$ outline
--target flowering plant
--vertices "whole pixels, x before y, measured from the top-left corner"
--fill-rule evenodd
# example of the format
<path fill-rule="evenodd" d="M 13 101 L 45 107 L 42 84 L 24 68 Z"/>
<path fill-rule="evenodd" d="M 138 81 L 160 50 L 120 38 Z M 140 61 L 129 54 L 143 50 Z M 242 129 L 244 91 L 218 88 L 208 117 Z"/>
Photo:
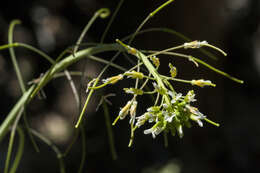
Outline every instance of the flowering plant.
<path fill-rule="evenodd" d="M 233 77 L 222 71 L 215 68 L 198 58 L 188 55 L 176 52 L 176 50 L 183 49 L 198 49 L 208 56 L 215 57 L 202 47 L 208 47 L 216 50 L 226 56 L 225 52 L 205 41 L 192 41 L 179 33 L 170 29 L 157 29 L 161 31 L 175 34 L 185 40 L 183 44 L 159 51 L 145 50 L 139 50 L 130 45 L 137 35 L 146 32 L 155 31 L 156 29 L 146 30 L 141 30 L 145 23 L 162 9 L 175 0 L 168 0 L 149 14 L 136 30 L 135 32 L 128 37 L 120 40 L 118 38 L 115 43 L 107 44 L 103 44 L 107 32 L 117 12 L 124 0 L 121 0 L 101 38 L 101 42 L 86 48 L 78 51 L 83 38 L 94 21 L 99 17 L 104 18 L 110 15 L 109 9 L 101 9 L 97 11 L 82 32 L 73 49 L 67 49 L 60 54 L 55 60 L 40 50 L 24 43 L 13 42 L 13 29 L 16 24 L 20 24 L 20 20 L 14 20 L 10 25 L 8 38 L 8 44 L 0 46 L 0 50 L 9 49 L 10 54 L 19 83 L 23 94 L 1 124 L 0 125 L 0 143 L 12 126 L 4 173 L 7 173 L 9 169 L 9 164 L 13 147 L 13 140 L 17 130 L 20 138 L 18 150 L 11 172 L 15 172 L 20 161 L 24 146 L 24 134 L 23 129 L 27 130 L 34 147 L 38 151 L 38 147 L 32 135 L 37 137 L 51 147 L 56 153 L 59 160 L 61 172 L 65 171 L 63 159 L 69 151 L 70 145 L 64 154 L 48 139 L 38 132 L 30 128 L 28 123 L 25 117 L 25 128 L 20 127 L 19 122 L 21 116 L 26 117 L 25 108 L 44 87 L 44 86 L 58 75 L 65 75 L 70 82 L 79 109 L 80 107 L 79 98 L 71 77 L 72 73 L 66 69 L 71 65 L 85 58 L 91 59 L 106 65 L 98 76 L 90 81 L 86 89 L 87 97 L 75 127 L 80 129 L 83 136 L 83 150 L 84 148 L 84 128 L 82 121 L 89 102 L 92 96 L 95 91 L 108 85 L 115 85 L 122 80 L 129 78 L 135 81 L 135 85 L 128 88 L 123 88 L 124 92 L 132 96 L 120 110 L 112 125 L 116 125 L 117 121 L 129 118 L 131 133 L 128 147 L 132 146 L 134 137 L 134 132 L 145 124 L 151 124 L 149 128 L 143 131 L 144 134 L 151 134 L 153 138 L 163 133 L 165 141 L 165 146 L 168 146 L 167 137 L 169 133 L 173 135 L 177 134 L 181 139 L 184 135 L 183 126 L 190 127 L 193 121 L 202 128 L 205 121 L 216 126 L 220 125 L 208 119 L 206 115 L 200 112 L 193 104 L 196 100 L 194 91 L 191 90 L 186 93 L 180 93 L 174 89 L 172 82 L 181 82 L 201 87 L 208 86 L 215 87 L 216 85 L 209 80 L 199 79 L 186 80 L 177 78 L 177 68 L 173 64 L 169 63 L 169 76 L 161 75 L 158 71 L 160 67 L 160 56 L 161 54 L 184 58 L 192 62 L 198 67 L 202 65 L 238 83 L 243 83 L 243 81 Z M 15 55 L 14 47 L 22 47 L 30 50 L 36 53 L 51 63 L 50 68 L 42 75 L 39 78 L 32 80 L 30 88 L 26 89 Z M 113 143 L 113 138 L 108 108 L 106 102 L 110 103 L 106 98 L 111 95 L 103 96 L 99 105 L 103 105 L 104 113 L 107 123 L 111 152 L 114 159 L 116 158 L 116 154 Z M 113 62 L 119 55 L 126 52 L 136 58 L 136 62 L 131 69 L 127 69 Z M 138 113 L 138 101 L 144 95 L 150 95 L 154 98 L 145 112 Z M 114 67 L 124 72 L 102 80 L 100 79 L 108 67 Z M 107 61 L 94 55 L 109 51 L 118 51 L 111 60 Z M 82 171 L 83 166 L 81 164 L 79 172 Z M 85 153 L 83 152 L 82 160 L 85 158 Z M 153 86 L 151 89 L 147 86 Z M 80 162 L 84 164 L 84 160 Z M 128 40 L 128 43 L 123 43 Z M 99 84 L 100 80 L 103 83 Z"/>

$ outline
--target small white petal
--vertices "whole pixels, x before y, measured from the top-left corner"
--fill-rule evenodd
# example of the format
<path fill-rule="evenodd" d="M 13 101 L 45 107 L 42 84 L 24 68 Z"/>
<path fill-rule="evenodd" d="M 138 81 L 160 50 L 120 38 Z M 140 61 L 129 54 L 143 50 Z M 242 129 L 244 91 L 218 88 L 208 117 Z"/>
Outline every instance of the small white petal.
<path fill-rule="evenodd" d="M 144 134 L 149 134 L 153 132 L 152 128 L 144 130 Z"/>
<path fill-rule="evenodd" d="M 198 120 L 196 121 L 200 127 L 203 127 L 203 125 L 202 121 Z"/>

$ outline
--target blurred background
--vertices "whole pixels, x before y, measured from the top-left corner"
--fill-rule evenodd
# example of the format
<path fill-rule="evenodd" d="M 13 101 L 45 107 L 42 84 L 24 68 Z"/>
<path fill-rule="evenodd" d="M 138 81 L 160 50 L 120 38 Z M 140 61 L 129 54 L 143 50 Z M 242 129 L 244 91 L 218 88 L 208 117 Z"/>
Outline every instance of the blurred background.
<path fill-rule="evenodd" d="M 234 76 L 244 80 L 243 86 L 203 67 L 197 68 L 191 63 L 183 59 L 165 57 L 160 67 L 166 67 L 169 61 L 178 68 L 178 78 L 191 79 L 209 79 L 217 84 L 217 88 L 195 88 L 198 100 L 197 105 L 202 113 L 206 114 L 209 118 L 221 124 L 218 128 L 206 123 L 204 128 L 195 126 L 189 129 L 184 128 L 184 139 L 169 136 L 169 148 L 164 148 L 163 137 L 159 136 L 155 139 L 143 134 L 144 128 L 137 130 L 133 147 L 128 149 L 129 131 L 128 120 L 121 121 L 113 128 L 115 143 L 118 159 L 113 161 L 110 153 L 105 120 L 102 109 L 95 110 L 102 94 L 116 93 L 116 97 L 108 98 L 114 105 L 109 107 L 111 120 L 115 118 L 120 108 L 131 98 L 123 93 L 122 88 L 129 86 L 130 81 L 126 81 L 98 92 L 92 99 L 85 117 L 86 148 L 82 149 L 81 133 L 65 159 L 66 172 L 76 172 L 79 168 L 82 152 L 86 150 L 86 158 L 83 172 L 113 172 L 168 173 L 209 172 L 213 173 L 222 172 L 256 172 L 260 158 L 260 131 L 259 127 L 260 117 L 259 113 L 260 83 L 260 0 L 220 0 L 216 1 L 198 0 L 194 1 L 182 0 L 177 1 L 161 11 L 146 24 L 143 28 L 160 27 L 165 27 L 176 30 L 194 40 L 206 40 L 210 43 L 226 51 L 228 56 L 224 57 L 216 51 L 210 51 L 218 57 L 217 62 L 196 51 L 187 52 Z M 119 0 L 54 0 L 21 1 L 15 0 L 9 0 L 0 6 L 0 45 L 7 43 L 8 26 L 13 19 L 20 19 L 22 24 L 15 27 L 14 40 L 32 45 L 42 50 L 52 57 L 56 57 L 65 49 L 75 44 L 83 28 L 97 10 L 104 7 L 109 8 L 113 13 Z M 50 139 L 63 152 L 71 142 L 76 133 L 74 127 L 79 113 L 68 81 L 64 78 L 58 78 L 48 84 L 44 90 L 47 99 L 35 99 L 28 107 L 27 113 L 31 127 Z M 133 0 L 124 2 L 105 39 L 105 43 L 114 43 L 116 38 L 121 38 L 134 32 L 138 26 L 148 14 L 165 1 L 147 0 L 137 1 Z M 41 141 L 35 138 L 40 150 L 39 154 L 35 151 L 29 138 L 26 135 L 26 143 L 22 160 L 17 172 L 59 172 L 59 163 L 53 150 Z M 0 121 L 1 123 L 21 95 L 21 91 L 18 84 L 8 51 L 0 51 L 0 82 L 1 104 Z M 21 48 L 15 48 L 16 54 L 25 81 L 28 82 L 37 78 L 49 68 L 50 64 L 37 55 Z M 152 32 L 138 36 L 132 45 L 140 49 L 159 50 L 182 44 L 183 40 L 175 36 L 160 32 Z M 96 77 L 103 66 L 93 61 L 83 60 L 68 69 L 82 71 L 85 75 L 72 77 L 84 103 L 86 95 L 85 91 L 88 80 L 85 76 Z M 107 24 L 110 19 L 97 19 L 85 37 L 83 43 L 98 42 Z M 0 170 L 3 170 L 6 156 L 9 136 L 0 145 Z M 140 101 L 137 114 L 140 115 L 150 105 L 149 98 L 145 98 Z M 176 91 L 185 93 L 193 87 L 176 83 Z M 130 63 L 122 56 L 115 62 L 129 69 Z M 111 68 L 103 77 L 107 77 L 121 72 Z M 101 55 L 107 60 L 111 59 L 114 53 L 106 53 Z M 161 68 L 160 73 L 168 74 L 167 68 Z"/>

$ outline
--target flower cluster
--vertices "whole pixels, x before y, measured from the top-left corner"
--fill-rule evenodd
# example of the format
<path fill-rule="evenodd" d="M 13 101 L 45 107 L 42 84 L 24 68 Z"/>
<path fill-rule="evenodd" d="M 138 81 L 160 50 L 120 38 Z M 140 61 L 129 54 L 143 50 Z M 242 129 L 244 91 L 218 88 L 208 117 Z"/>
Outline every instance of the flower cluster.
<path fill-rule="evenodd" d="M 135 56 L 139 59 L 139 64 L 138 64 L 125 72 L 102 80 L 103 84 L 96 86 L 98 80 L 93 80 L 88 84 L 88 89 L 98 89 L 108 85 L 114 84 L 125 78 L 136 80 L 134 87 L 124 88 L 125 94 L 131 94 L 132 98 L 128 101 L 125 104 L 120 110 L 117 117 L 111 125 L 115 125 L 118 120 L 122 120 L 129 117 L 129 122 L 131 129 L 131 136 L 129 146 L 131 146 L 133 141 L 134 131 L 149 123 L 150 128 L 144 130 L 143 134 L 151 134 L 153 138 L 154 138 L 163 132 L 165 134 L 171 133 L 174 137 L 177 133 L 180 138 L 184 137 L 183 127 L 191 127 L 192 122 L 203 128 L 203 120 L 219 127 L 219 125 L 208 119 L 204 114 L 200 112 L 198 108 L 194 107 L 193 104 L 196 100 L 194 91 L 190 90 L 185 94 L 179 93 L 175 91 L 171 81 L 175 81 L 182 82 L 201 87 L 208 86 L 216 86 L 209 80 L 205 80 L 201 79 L 197 80 L 185 80 L 176 78 L 177 74 L 177 68 L 169 62 L 169 76 L 161 75 L 158 71 L 160 64 L 160 60 L 154 55 L 147 56 L 138 50 L 122 43 L 119 39 L 116 41 L 126 48 L 128 53 Z M 144 113 L 139 116 L 136 116 L 137 112 L 138 98 L 149 93 L 154 99 L 153 106 L 148 107 Z M 189 48 L 199 48 L 203 46 L 211 46 L 205 41 L 200 42 L 195 40 L 194 42 L 186 43 L 181 47 L 186 49 Z M 145 71 L 140 68 L 143 65 L 146 69 Z"/>
<path fill-rule="evenodd" d="M 179 137 L 183 137 L 183 126 L 191 127 L 190 121 L 195 121 L 199 126 L 203 126 L 202 120 L 206 118 L 199 110 L 191 105 L 191 103 L 196 101 L 194 92 L 191 90 L 184 96 L 180 93 L 176 94 L 169 90 L 166 96 L 170 96 L 171 104 L 164 103 L 160 106 L 153 106 L 148 108 L 146 112 L 142 116 L 136 117 L 137 121 L 135 125 L 139 128 L 147 122 L 149 123 L 153 123 L 153 126 L 151 128 L 144 130 L 144 134 L 152 134 L 153 139 L 154 138 L 163 131 L 170 132 L 173 136 L 177 131 Z"/>

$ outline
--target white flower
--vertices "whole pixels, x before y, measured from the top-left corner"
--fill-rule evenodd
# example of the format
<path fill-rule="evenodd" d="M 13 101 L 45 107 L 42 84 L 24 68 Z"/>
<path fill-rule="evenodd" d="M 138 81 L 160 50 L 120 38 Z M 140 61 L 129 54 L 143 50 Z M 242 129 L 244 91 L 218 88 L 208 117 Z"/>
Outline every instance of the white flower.
<path fill-rule="evenodd" d="M 196 101 L 194 91 L 192 90 L 190 91 L 189 91 L 185 97 L 185 101 L 188 102 L 195 102 Z"/>
<path fill-rule="evenodd" d="M 177 94 L 173 96 L 171 95 L 173 99 L 171 101 L 172 104 L 176 103 L 177 101 L 181 100 L 182 94 L 183 93 L 177 93 Z"/>
<path fill-rule="evenodd" d="M 152 82 L 153 86 L 156 90 L 160 90 L 159 85 L 158 87 L 157 83 L 153 82 L 153 84 Z"/>
<path fill-rule="evenodd" d="M 169 106 L 168 105 L 164 103 L 163 105 L 162 105 L 164 109 L 167 109 Z"/>
<path fill-rule="evenodd" d="M 137 121 L 135 125 L 139 128 L 140 127 L 151 117 L 149 114 L 150 113 L 146 113 L 138 117 L 136 117 Z"/>
<path fill-rule="evenodd" d="M 201 127 L 203 127 L 203 124 L 200 117 L 193 114 L 191 114 L 190 117 L 190 119 L 194 121 Z"/>
<path fill-rule="evenodd" d="M 200 117 L 202 119 L 203 119 L 207 116 L 205 116 L 200 112 L 199 111 L 196 107 L 190 106 L 188 103 L 185 107 L 189 110 L 189 112 Z"/>
<path fill-rule="evenodd" d="M 150 107 L 146 110 L 149 112 L 156 112 L 160 111 L 160 107 L 158 106 L 154 106 Z"/>
<path fill-rule="evenodd" d="M 168 113 L 166 114 L 165 114 L 164 118 L 167 122 L 171 123 L 173 119 L 176 115 L 177 114 L 171 113 L 170 114 Z"/>
<path fill-rule="evenodd" d="M 155 138 L 157 134 L 158 136 L 163 130 L 163 128 L 158 126 L 154 127 L 154 125 L 152 128 L 144 130 L 144 134 L 152 134 L 152 137 Z"/>
<path fill-rule="evenodd" d="M 201 127 L 203 127 L 203 124 L 201 120 L 205 119 L 207 117 L 200 112 L 199 111 L 198 109 L 189 105 L 186 105 L 186 108 L 189 110 L 190 114 L 191 112 L 190 119 L 194 121 Z"/>

